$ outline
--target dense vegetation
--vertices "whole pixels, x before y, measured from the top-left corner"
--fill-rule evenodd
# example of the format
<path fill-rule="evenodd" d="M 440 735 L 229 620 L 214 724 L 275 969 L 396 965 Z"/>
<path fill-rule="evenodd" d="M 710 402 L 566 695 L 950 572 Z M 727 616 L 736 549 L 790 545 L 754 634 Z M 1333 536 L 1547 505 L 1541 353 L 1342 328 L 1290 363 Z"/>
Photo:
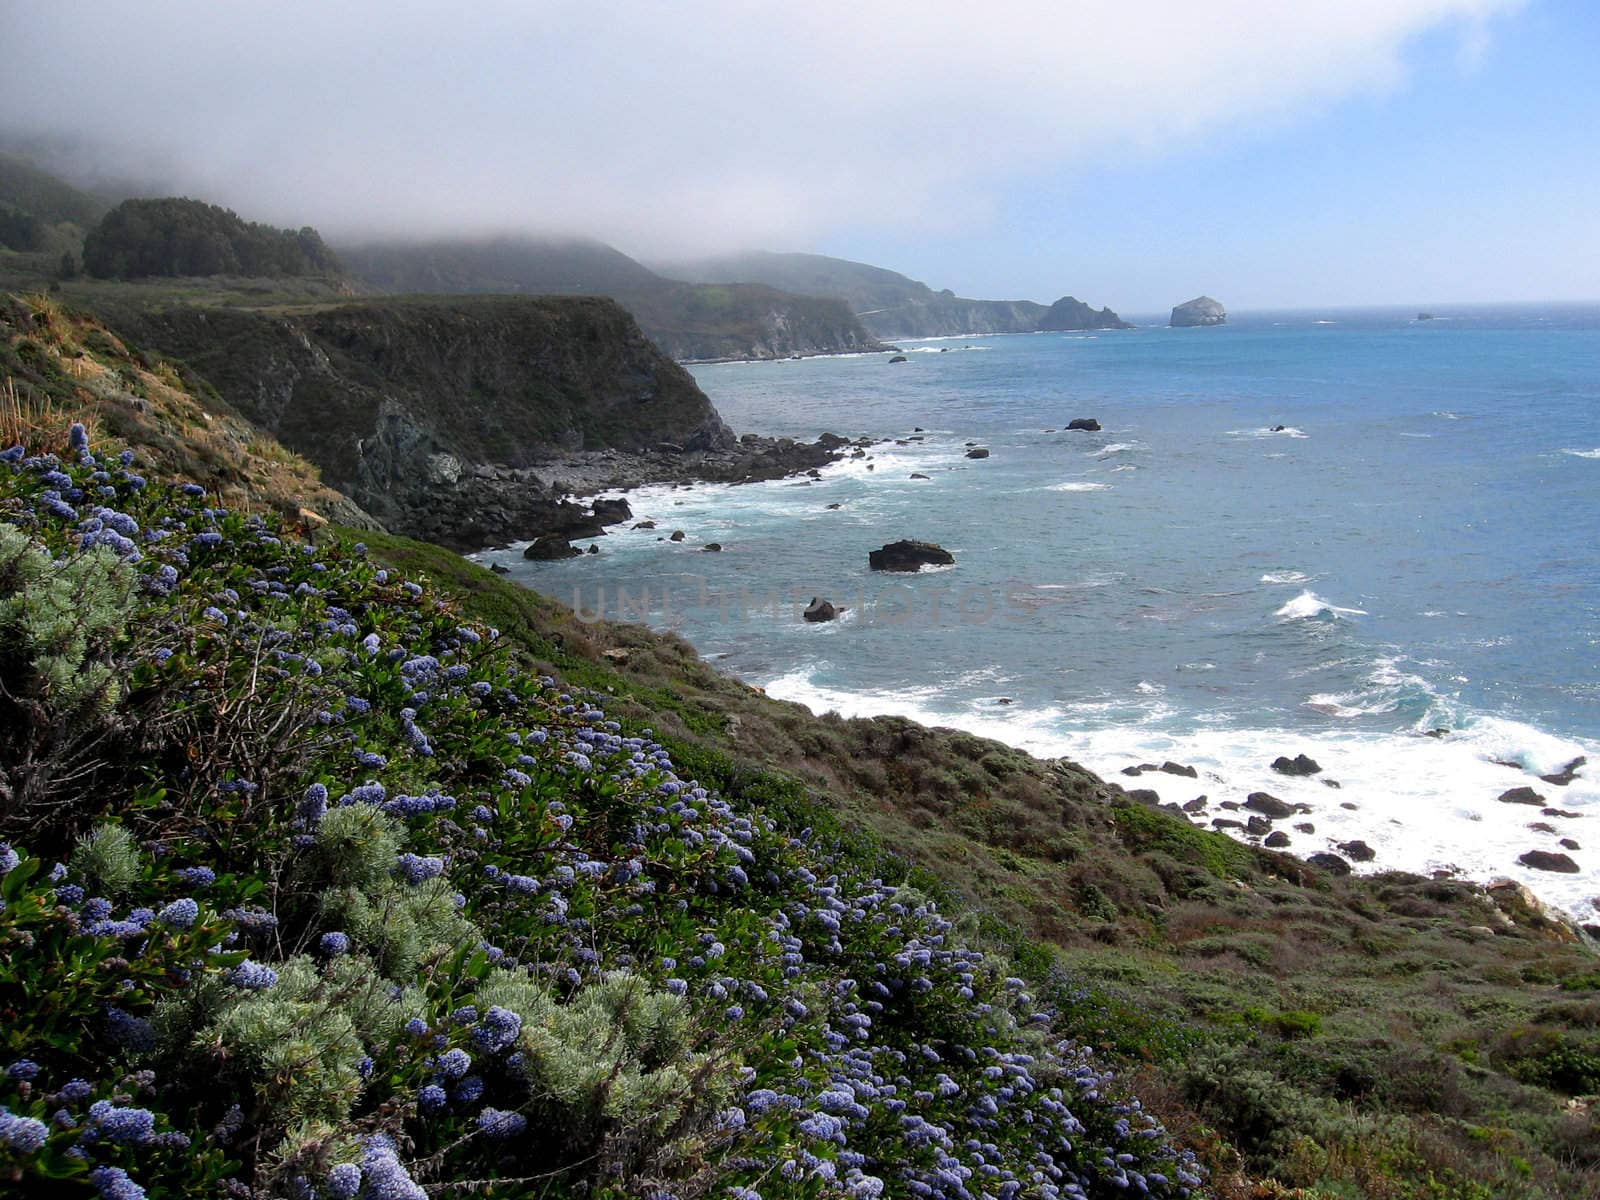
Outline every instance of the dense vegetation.
<path fill-rule="evenodd" d="M 125 200 L 106 214 L 84 238 L 83 267 L 90 275 L 106 278 L 234 275 L 268 277 L 338 274 L 339 262 L 314 229 L 281 230 L 259 223 L 245 221 L 229 209 L 186 198 Z"/>
<path fill-rule="evenodd" d="M 93 1189 L 108 1200 L 145 1196 L 421 1197 L 428 1186 L 483 1195 L 773 1196 L 1189 1194 L 1199 1174 L 1003 959 L 970 949 L 900 868 L 805 826 L 803 811 L 736 802 L 684 776 L 650 732 L 613 721 L 586 695 L 516 670 L 509 642 L 347 543 L 299 544 L 273 521 L 215 507 L 200 487 L 154 485 L 135 472 L 132 452 L 97 457 L 77 424 L 62 457 L 6 450 L 0 475 L 0 723 L 9 731 L 0 765 L 0 1057 L 0 1167 L 25 1196 Z"/>

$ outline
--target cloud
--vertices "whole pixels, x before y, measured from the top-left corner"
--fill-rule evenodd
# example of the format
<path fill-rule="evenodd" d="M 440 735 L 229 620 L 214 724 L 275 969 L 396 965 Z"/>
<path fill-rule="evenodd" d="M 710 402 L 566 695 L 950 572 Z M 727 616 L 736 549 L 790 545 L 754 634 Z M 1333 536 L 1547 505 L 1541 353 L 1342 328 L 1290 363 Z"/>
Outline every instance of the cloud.
<path fill-rule="evenodd" d="M 1205 5 L 1169 0 L 1124 6 L 1064 0 L 1008 0 L 982 7 L 939 0 L 847 2 L 483 0 L 471 4 L 290 2 L 218 5 L 208 0 L 131 5 L 55 0 L 9 7 L 0 21 L 8 68 L 0 77 L 0 114 L 15 128 L 98 139 L 104 155 L 182 163 L 175 185 L 282 224 L 315 223 L 330 233 L 514 229 L 585 230 L 635 248 L 693 249 L 733 243 L 801 246 L 843 227 L 951 229 L 988 219 L 994 197 L 1017 176 L 1162 153 L 1218 133 L 1282 122 L 1351 94 L 1395 87 L 1405 79 L 1407 49 L 1437 30 L 1460 32 L 1464 55 L 1478 54 L 1485 22 L 1519 6 L 1521 0 L 1243 0 Z"/>

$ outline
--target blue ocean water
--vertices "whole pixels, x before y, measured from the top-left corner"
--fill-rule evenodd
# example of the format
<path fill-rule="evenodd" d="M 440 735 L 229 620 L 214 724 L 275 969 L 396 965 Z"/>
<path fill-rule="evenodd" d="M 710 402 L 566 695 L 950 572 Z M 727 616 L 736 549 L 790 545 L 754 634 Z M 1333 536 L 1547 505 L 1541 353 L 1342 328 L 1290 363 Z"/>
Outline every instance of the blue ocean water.
<path fill-rule="evenodd" d="M 584 609 L 674 628 L 727 670 L 780 696 L 853 715 L 893 712 L 980 732 L 1044 754 L 1071 756 L 1109 775 L 1132 763 L 1177 759 L 1200 769 L 1199 781 L 1147 774 L 1137 781 L 1180 803 L 1205 792 L 1210 807 L 1261 788 L 1315 809 L 1292 849 L 1306 854 L 1358 836 L 1380 851 L 1375 865 L 1518 877 L 1547 898 L 1592 918 L 1599 882 L 1600 773 L 1600 306 L 1441 311 L 1434 321 L 1395 311 L 1244 314 L 1223 328 L 959 338 L 905 344 L 905 364 L 875 355 L 695 367 L 696 378 L 735 429 L 810 438 L 825 430 L 889 440 L 807 482 L 644 489 L 630 500 L 659 530 L 614 530 L 596 556 L 548 565 L 499 554 L 521 581 Z M 867 570 L 867 550 L 901 537 L 936 541 L 955 554 L 955 567 L 895 579 Z M 1562 837 L 1577 841 L 1578 876 L 1528 870 L 1514 860 L 1524 849 L 1559 849 Z M 1323 763 L 1322 777 L 1294 781 L 1269 771 L 1272 758 L 1302 751 Z M 851 607 L 843 622 L 810 626 L 795 611 L 815 594 Z M 1532 783 L 1565 818 L 1495 799 Z M 1565 788 L 1536 779 L 1585 753 L 1593 761 Z M 1101 433 L 1063 432 L 1074 417 L 1097 418 Z M 677 527 L 684 543 L 657 540 Z"/>

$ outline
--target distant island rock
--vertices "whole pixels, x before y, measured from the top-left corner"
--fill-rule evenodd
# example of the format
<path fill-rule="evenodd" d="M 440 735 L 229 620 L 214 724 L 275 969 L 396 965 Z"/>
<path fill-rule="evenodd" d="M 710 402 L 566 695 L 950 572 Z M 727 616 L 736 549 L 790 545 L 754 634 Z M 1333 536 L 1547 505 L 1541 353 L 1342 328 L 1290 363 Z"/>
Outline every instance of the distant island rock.
<path fill-rule="evenodd" d="M 1194 327 L 1213 326 L 1225 324 L 1227 320 L 1226 310 L 1220 302 L 1208 296 L 1201 296 L 1174 307 L 1171 312 L 1170 323 L 1171 327 Z"/>
<path fill-rule="evenodd" d="M 1131 329 L 1135 327 L 1122 320 L 1109 306 L 1097 311 L 1087 304 L 1071 296 L 1064 296 L 1056 301 L 1040 319 L 1036 327 L 1037 331 L 1075 331 L 1109 329 Z"/>

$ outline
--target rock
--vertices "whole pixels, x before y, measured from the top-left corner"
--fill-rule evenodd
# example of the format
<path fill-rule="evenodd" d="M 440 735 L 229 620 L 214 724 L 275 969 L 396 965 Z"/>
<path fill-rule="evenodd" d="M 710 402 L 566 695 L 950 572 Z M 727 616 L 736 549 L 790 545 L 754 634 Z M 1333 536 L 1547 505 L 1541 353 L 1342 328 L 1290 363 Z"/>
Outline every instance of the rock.
<path fill-rule="evenodd" d="M 705 544 L 702 548 L 702 552 L 722 552 L 723 546 L 719 543 L 714 542 Z"/>
<path fill-rule="evenodd" d="M 1578 768 L 1586 764 L 1587 760 L 1586 756 L 1578 756 L 1569 762 L 1557 772 L 1540 776 L 1541 780 L 1555 786 L 1567 786 L 1576 778 Z"/>
<path fill-rule="evenodd" d="M 1320 868 L 1333 875 L 1346 876 L 1352 874 L 1352 868 L 1349 862 L 1338 855 L 1327 852 L 1320 852 L 1311 855 L 1306 859 L 1309 864 Z"/>
<path fill-rule="evenodd" d="M 1565 849 L 1576 851 L 1581 849 L 1580 844 L 1573 839 L 1569 838 L 1563 838 L 1557 843 Z"/>
<path fill-rule="evenodd" d="M 895 355 L 888 359 L 889 364 L 902 363 L 908 362 L 908 360 L 906 355 L 901 354 L 899 355 Z"/>
<path fill-rule="evenodd" d="M 1194 813 L 1203 811 L 1206 808 L 1207 800 L 1206 796 L 1201 795 L 1185 803 L 1182 807 L 1184 812 Z"/>
<path fill-rule="evenodd" d="M 509 574 L 511 570 L 498 562 L 491 562 L 490 569 L 494 574 L 501 575 Z"/>
<path fill-rule="evenodd" d="M 652 520 L 643 520 L 634 524 L 632 528 L 636 530 L 652 530 L 656 528 L 656 523 Z"/>
<path fill-rule="evenodd" d="M 1435 727 L 1435 728 L 1425 731 L 1424 736 L 1437 739 L 1441 739 L 1449 735 L 1452 731 L 1447 727 Z"/>
<path fill-rule="evenodd" d="M 1120 773 L 1132 777 L 1136 777 L 1143 773 L 1144 767 L 1141 765 L 1122 768 Z"/>
<path fill-rule="evenodd" d="M 1324 779 L 1320 781 L 1324 786 L 1335 789 L 1341 789 L 1342 785 L 1339 781 L 1331 779 Z"/>
<path fill-rule="evenodd" d="M 1271 763 L 1271 769 L 1281 774 L 1292 776 L 1310 776 L 1320 773 L 1322 769 L 1318 763 L 1303 753 L 1291 759 L 1281 755 Z"/>
<path fill-rule="evenodd" d="M 908 477 L 912 480 L 927 480 L 931 477 L 922 473 L 913 473 Z"/>
<path fill-rule="evenodd" d="M 1066 425 L 1066 431 L 1100 432 L 1102 427 L 1096 418 L 1075 418 Z"/>
<path fill-rule="evenodd" d="M 564 534 L 555 533 L 543 535 L 523 550 L 523 558 L 535 561 L 550 561 L 579 556 L 581 552 L 568 542 Z"/>
<path fill-rule="evenodd" d="M 1341 802 L 1340 807 L 1344 809 L 1354 811 L 1359 809 L 1359 804 L 1353 802 L 1345 801 L 1346 802 Z"/>
<path fill-rule="evenodd" d="M 1568 854 L 1536 850 L 1532 850 L 1519 856 L 1518 862 L 1533 869 L 1568 874 L 1576 874 L 1580 872 L 1580 867 Z"/>
<path fill-rule="evenodd" d="M 1299 832 L 1307 834 L 1312 834 L 1316 831 L 1314 824 L 1309 822 L 1302 822 L 1294 825 L 1294 829 Z"/>
<path fill-rule="evenodd" d="M 816 440 L 817 444 L 828 450 L 834 450 L 849 444 L 849 439 L 830 432 L 822 432 Z"/>
<path fill-rule="evenodd" d="M 618 524 L 631 519 L 633 515 L 631 508 L 624 498 L 595 500 L 591 506 L 595 518 L 605 525 Z"/>
<path fill-rule="evenodd" d="M 1576 811 L 1569 811 L 1551 807 L 1541 809 L 1542 815 L 1569 819 L 1581 817 L 1583 814 Z"/>
<path fill-rule="evenodd" d="M 625 648 L 610 648 L 601 652 L 604 658 L 619 665 L 627 665 L 631 659 L 630 651 Z"/>
<path fill-rule="evenodd" d="M 1246 820 L 1246 828 L 1249 833 L 1258 835 L 1265 834 L 1271 831 L 1272 823 L 1270 819 L 1257 815 L 1253 815 Z"/>
<path fill-rule="evenodd" d="M 1198 771 L 1191 766 L 1181 765 L 1169 760 L 1162 763 L 1159 769 L 1163 773 L 1190 778 L 1198 778 Z"/>
<path fill-rule="evenodd" d="M 1291 844 L 1291 840 L 1287 834 L 1281 831 L 1274 831 L 1265 838 L 1264 845 L 1270 848 L 1279 849 L 1287 847 Z"/>
<path fill-rule="evenodd" d="M 1281 818 L 1293 815 L 1295 811 L 1294 807 L 1265 792 L 1255 792 L 1248 795 L 1243 807 L 1273 818 Z"/>
<path fill-rule="evenodd" d="M 676 530 L 669 536 L 669 540 L 673 542 L 682 542 L 685 538 L 685 533 L 681 530 Z"/>
<path fill-rule="evenodd" d="M 1360 840 L 1337 843 L 1338 847 L 1343 853 L 1356 862 L 1369 862 L 1375 859 L 1376 853 L 1368 844 Z"/>
<path fill-rule="evenodd" d="M 1545 806 L 1546 799 L 1530 787 L 1523 786 L 1505 791 L 1498 798 L 1499 802 L 1522 804 L 1534 806 Z"/>
<path fill-rule="evenodd" d="M 1160 803 L 1159 793 L 1152 789 L 1133 789 L 1126 792 L 1129 798 L 1139 803 L 1150 805 L 1156 805 Z"/>
<path fill-rule="evenodd" d="M 1219 803 L 1223 809 L 1231 811 L 1237 811 L 1242 807 L 1237 801 L 1225 800 Z"/>
<path fill-rule="evenodd" d="M 832 502 L 825 506 L 827 510 L 837 510 L 843 507 L 840 502 Z"/>
<path fill-rule="evenodd" d="M 1533 822 L 1528 825 L 1529 830 L 1553 835 L 1557 832 L 1554 827 L 1544 822 Z"/>
<path fill-rule="evenodd" d="M 1212 827 L 1218 830 L 1232 828 L 1243 829 L 1244 825 L 1239 821 L 1227 818 L 1215 818 L 1212 822 Z"/>
<path fill-rule="evenodd" d="M 977 447 L 967 451 L 965 457 L 969 459 L 985 459 L 990 456 L 990 452 L 987 448 Z"/>
<path fill-rule="evenodd" d="M 1039 320 L 1036 327 L 1037 331 L 1075 331 L 1101 329 L 1133 329 L 1107 306 L 1097 312 L 1089 305 L 1071 296 L 1063 296 L 1051 305 L 1049 309 Z"/>
<path fill-rule="evenodd" d="M 839 615 L 840 610 L 828 600 L 817 597 L 813 597 L 810 603 L 802 613 L 803 619 L 808 622 L 817 623 L 832 621 Z"/>
<path fill-rule="evenodd" d="M 1004 706 L 1009 706 L 1015 703 L 1014 699 L 1010 697 L 998 697 L 995 702 L 997 705 Z"/>
<path fill-rule="evenodd" d="M 592 544 L 587 548 L 586 553 L 590 555 L 597 555 L 600 553 L 598 545 Z"/>
<path fill-rule="evenodd" d="M 1172 309 L 1169 322 L 1171 327 L 1195 327 L 1218 326 L 1226 323 L 1227 315 L 1223 305 L 1211 297 L 1203 295 L 1176 306 Z"/>
<path fill-rule="evenodd" d="M 901 572 L 915 572 L 925 565 L 953 565 L 955 560 L 952 555 L 937 544 L 910 540 L 900 540 L 869 552 L 869 567 L 874 570 Z"/>

